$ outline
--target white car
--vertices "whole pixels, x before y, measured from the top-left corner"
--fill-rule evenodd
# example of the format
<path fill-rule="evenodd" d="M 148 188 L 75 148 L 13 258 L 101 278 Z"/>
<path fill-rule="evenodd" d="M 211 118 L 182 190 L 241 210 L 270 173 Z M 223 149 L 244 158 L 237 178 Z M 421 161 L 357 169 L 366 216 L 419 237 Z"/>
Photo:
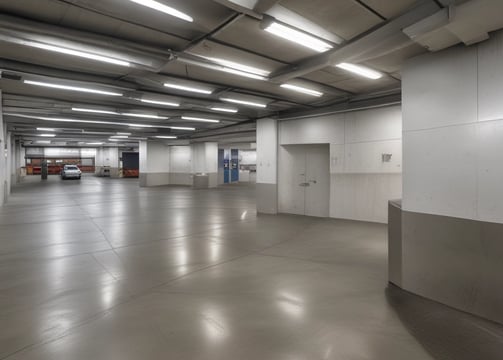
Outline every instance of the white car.
<path fill-rule="evenodd" d="M 80 179 L 81 177 L 82 172 L 81 171 L 76 165 L 65 165 L 61 171 L 61 177 L 62 179 L 75 178 Z"/>

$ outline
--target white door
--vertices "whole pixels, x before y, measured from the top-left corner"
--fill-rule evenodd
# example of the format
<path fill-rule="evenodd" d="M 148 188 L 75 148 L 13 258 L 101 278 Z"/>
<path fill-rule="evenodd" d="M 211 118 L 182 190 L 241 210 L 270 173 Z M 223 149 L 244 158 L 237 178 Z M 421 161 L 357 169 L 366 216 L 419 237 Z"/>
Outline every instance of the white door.
<path fill-rule="evenodd" d="M 321 217 L 329 217 L 330 186 L 330 167 L 329 145 L 308 145 L 306 149 L 306 173 L 305 202 L 305 215 Z"/>
<path fill-rule="evenodd" d="M 279 211 L 285 213 L 305 215 L 305 188 L 299 185 L 305 183 L 305 151 L 302 146 L 285 146 L 281 148 L 280 159 L 280 164 L 278 176 L 279 184 L 278 203 L 279 201 Z"/>
<path fill-rule="evenodd" d="M 289 145 L 281 147 L 279 159 L 279 172 L 278 176 L 279 184 L 279 211 L 285 213 L 323 217 L 329 217 L 329 192 L 330 186 L 329 181 L 330 177 L 329 172 L 329 145 Z"/>

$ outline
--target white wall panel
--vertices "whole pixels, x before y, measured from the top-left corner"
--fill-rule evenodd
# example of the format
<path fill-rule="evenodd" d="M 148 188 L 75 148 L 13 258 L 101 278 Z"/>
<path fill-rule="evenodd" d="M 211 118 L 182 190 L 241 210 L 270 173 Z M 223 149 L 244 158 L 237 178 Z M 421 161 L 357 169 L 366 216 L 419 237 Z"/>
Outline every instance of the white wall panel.
<path fill-rule="evenodd" d="M 277 184 L 277 165 L 278 167 L 277 158 L 278 134 L 277 121 L 272 119 L 262 119 L 257 121 L 257 183 L 268 184 Z"/>
<path fill-rule="evenodd" d="M 345 162 L 344 173 L 402 173 L 402 144 L 401 140 L 391 140 L 387 141 L 381 141 L 345 144 Z M 382 162 L 382 154 L 391 154 L 392 156 L 390 162 Z"/>
<path fill-rule="evenodd" d="M 502 62 L 503 56 L 503 33 L 498 33 L 493 36 L 490 41 L 482 43 L 479 47 L 478 80 L 478 99 L 479 109 L 478 120 L 482 121 L 498 119 L 503 119 L 503 66 Z"/>
<path fill-rule="evenodd" d="M 478 217 L 486 221 L 493 222 L 503 223 L 503 121 L 492 121 L 478 124 L 478 164 L 477 168 L 478 174 Z"/>
<path fill-rule="evenodd" d="M 331 115 L 306 119 L 286 121 L 280 122 L 280 145 L 297 144 L 326 144 L 330 143 L 339 144 L 344 144 L 344 114 L 337 114 L 335 115 Z"/>
<path fill-rule="evenodd" d="M 343 144 L 330 144 L 330 172 L 333 173 L 337 173 L 344 172 L 345 156 L 345 145 Z"/>
<path fill-rule="evenodd" d="M 170 173 L 184 173 L 186 174 L 191 173 L 191 150 L 190 146 L 170 146 Z"/>
<path fill-rule="evenodd" d="M 148 141 L 140 143 L 140 172 L 149 173 L 169 173 L 169 147 L 164 144 L 164 143 L 156 141 Z"/>
<path fill-rule="evenodd" d="M 401 198 L 401 194 L 402 174 L 331 174 L 331 200 L 330 217 L 355 220 L 387 223 L 388 216 L 387 209 L 388 201 Z"/>
<path fill-rule="evenodd" d="M 404 132 L 404 154 L 405 158 L 403 171 L 404 187 L 403 210 L 474 219 L 477 213 L 477 124 L 461 126 L 456 126 L 430 130 L 408 132 Z"/>
<path fill-rule="evenodd" d="M 345 143 L 375 141 L 395 139 L 401 139 L 402 135 L 402 127 L 401 108 L 397 106 L 393 106 L 352 112 L 345 114 Z"/>
<path fill-rule="evenodd" d="M 477 47 L 468 48 L 462 47 L 457 47 L 440 53 L 429 54 L 412 59 L 407 65 L 402 73 L 403 120 L 403 127 L 405 131 L 434 128 L 459 124 L 471 123 L 477 121 Z"/>

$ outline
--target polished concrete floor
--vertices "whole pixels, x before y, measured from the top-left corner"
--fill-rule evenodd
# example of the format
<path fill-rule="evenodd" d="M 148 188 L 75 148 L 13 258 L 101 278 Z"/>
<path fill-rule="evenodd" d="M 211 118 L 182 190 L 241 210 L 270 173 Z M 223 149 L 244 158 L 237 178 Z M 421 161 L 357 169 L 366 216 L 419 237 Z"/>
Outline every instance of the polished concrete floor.
<path fill-rule="evenodd" d="M 194 190 L 182 187 L 139 188 L 136 180 L 85 177 L 81 180 L 61 181 L 55 176 L 44 182 L 34 177 L 15 187 L 7 205 L 0 209 L 0 359 L 58 359 L 87 360 L 91 359 L 262 360 L 370 360 L 425 360 L 441 357 L 444 346 L 436 357 L 428 327 L 435 327 L 421 311 L 429 306 L 438 309 L 435 304 L 424 304 L 395 289 L 386 289 L 386 229 L 385 225 L 284 215 L 272 216 L 255 214 L 254 187 L 240 185 L 212 190 Z M 467 321 L 456 312 L 448 321 Z M 445 323 L 446 312 L 440 311 L 438 321 Z"/>

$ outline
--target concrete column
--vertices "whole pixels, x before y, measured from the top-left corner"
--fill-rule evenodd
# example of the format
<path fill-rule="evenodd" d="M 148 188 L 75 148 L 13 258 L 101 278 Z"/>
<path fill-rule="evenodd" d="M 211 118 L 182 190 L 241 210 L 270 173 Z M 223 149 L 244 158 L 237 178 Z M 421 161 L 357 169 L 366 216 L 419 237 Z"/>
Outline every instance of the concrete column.
<path fill-rule="evenodd" d="M 7 131 L 6 136 L 6 144 L 5 148 L 6 160 L 6 174 L 5 178 L 6 182 L 6 190 L 7 198 L 11 192 L 12 180 L 14 168 L 14 162 L 13 141 L 13 137 L 11 133 Z"/>
<path fill-rule="evenodd" d="M 14 144 L 14 149 L 15 165 L 14 163 L 15 181 L 12 183 L 20 183 L 22 179 L 22 169 L 25 165 L 25 151 L 24 147 L 21 146 L 21 143 L 18 139 Z"/>
<path fill-rule="evenodd" d="M 7 198 L 7 187 L 6 176 L 8 171 L 7 167 L 6 154 L 7 156 L 6 149 L 6 136 L 5 125 L 3 120 L 2 97 L 2 93 L 0 89 L 0 206 L 6 202 Z"/>
<path fill-rule="evenodd" d="M 209 177 L 209 187 L 213 188 L 218 186 L 218 143 L 214 142 L 207 142 L 203 143 L 197 143 L 191 145 L 192 157 L 192 173 L 194 174 L 201 173 L 206 173 Z"/>
<path fill-rule="evenodd" d="M 140 187 L 145 187 L 166 185 L 170 185 L 170 147 L 159 141 L 141 141 L 139 146 L 140 168 L 140 175 L 139 177 Z"/>
<path fill-rule="evenodd" d="M 119 177 L 119 161 L 118 148 L 114 147 L 102 147 L 96 149 L 95 166 L 95 170 L 96 174 L 102 174 L 102 169 L 107 167 L 110 171 L 110 177 Z"/>
<path fill-rule="evenodd" d="M 277 160 L 278 138 L 278 125 L 276 120 L 270 119 L 262 119 L 257 121 L 257 183 L 256 187 L 257 195 L 257 211 L 261 213 L 276 214 L 278 210 L 277 197 L 278 199 L 277 176 Z"/>

